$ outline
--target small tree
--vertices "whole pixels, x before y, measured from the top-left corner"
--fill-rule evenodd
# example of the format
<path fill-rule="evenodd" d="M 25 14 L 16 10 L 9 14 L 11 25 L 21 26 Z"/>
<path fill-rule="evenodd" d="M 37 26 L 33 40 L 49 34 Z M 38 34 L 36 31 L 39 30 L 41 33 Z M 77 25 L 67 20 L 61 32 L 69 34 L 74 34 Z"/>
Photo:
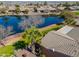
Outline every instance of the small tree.
<path fill-rule="evenodd" d="M 78 6 L 79 6 L 79 2 L 74 3 Z"/>
<path fill-rule="evenodd" d="M 23 37 L 23 38 L 26 42 L 29 47 L 30 45 L 31 51 L 32 49 L 33 45 L 40 44 L 41 42 L 41 40 L 43 36 L 41 32 L 36 29 L 38 28 L 33 27 L 25 31 L 22 37 Z M 38 49 L 36 47 L 35 45 L 35 49 Z"/>
<path fill-rule="evenodd" d="M 19 41 L 13 44 L 13 46 L 14 46 L 16 50 L 21 49 L 25 49 L 26 47 L 26 43 L 23 41 Z"/>
<path fill-rule="evenodd" d="M 25 14 L 28 14 L 29 10 L 27 9 L 25 9 Z"/>
<path fill-rule="evenodd" d="M 15 12 L 18 14 L 20 11 L 20 6 L 16 4 L 15 7 L 16 7 Z"/>
<path fill-rule="evenodd" d="M 43 36 L 41 32 L 35 27 L 33 27 L 25 31 L 22 37 L 23 37 L 24 40 L 25 38 L 27 45 L 28 43 L 28 45 L 32 43 L 32 41 L 37 42 L 35 43 L 40 43 Z M 31 42 L 28 42 L 29 41 Z"/>
<path fill-rule="evenodd" d="M 34 7 L 34 12 L 37 12 L 38 11 L 36 7 Z"/>
<path fill-rule="evenodd" d="M 15 4 L 15 7 L 21 7 L 17 4 Z"/>
<path fill-rule="evenodd" d="M 73 12 L 67 11 L 62 11 L 60 15 L 62 17 L 65 19 L 64 24 L 69 25 L 75 25 L 76 23 L 75 19 L 74 21 L 75 17 L 75 14 Z"/>
<path fill-rule="evenodd" d="M 63 5 L 63 6 L 68 7 L 71 5 L 67 2 L 66 1 Z"/>
<path fill-rule="evenodd" d="M 3 5 L 3 2 L 0 2 L 0 5 Z"/>
<path fill-rule="evenodd" d="M 46 0 L 44 3 L 44 5 L 47 5 L 48 4 Z"/>
<path fill-rule="evenodd" d="M 36 4 L 39 9 L 40 5 L 40 4 L 38 3 Z"/>

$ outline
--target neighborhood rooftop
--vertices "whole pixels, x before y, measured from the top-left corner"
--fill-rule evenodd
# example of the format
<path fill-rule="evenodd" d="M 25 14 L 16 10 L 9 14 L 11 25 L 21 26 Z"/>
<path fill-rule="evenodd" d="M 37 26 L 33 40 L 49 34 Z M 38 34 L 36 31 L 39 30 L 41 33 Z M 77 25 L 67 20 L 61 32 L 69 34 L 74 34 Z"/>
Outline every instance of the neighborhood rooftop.
<path fill-rule="evenodd" d="M 79 35 L 79 27 L 78 28 L 74 28 L 72 30 L 67 30 L 70 31 L 67 34 L 64 34 L 64 33 L 61 34 L 61 32 L 57 32 L 57 31 L 52 31 L 48 33 L 42 40 L 42 45 L 48 49 L 53 51 L 53 50 L 57 52 L 59 52 L 69 56 L 74 56 L 75 57 L 79 56 L 79 45 L 78 42 L 76 41 L 76 38 L 73 37 L 77 37 L 77 40 L 79 37 L 78 35 Z M 69 29 L 70 27 L 66 26 Z M 69 37 L 71 37 L 73 40 L 72 40 Z M 61 35 L 59 35 L 60 33 Z M 63 29 L 62 29 L 63 32 Z M 65 28 L 65 27 L 64 28 Z M 72 27 L 71 27 L 72 28 Z M 60 29 L 61 30 L 61 29 Z M 69 36 L 68 36 L 69 35 Z M 77 36 L 76 35 L 77 35 Z"/>

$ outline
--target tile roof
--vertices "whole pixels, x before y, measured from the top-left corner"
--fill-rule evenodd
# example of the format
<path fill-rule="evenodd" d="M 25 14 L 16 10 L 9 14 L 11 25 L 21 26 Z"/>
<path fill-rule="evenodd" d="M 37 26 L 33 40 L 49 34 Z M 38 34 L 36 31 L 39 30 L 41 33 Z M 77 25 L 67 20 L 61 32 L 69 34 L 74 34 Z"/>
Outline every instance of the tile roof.
<path fill-rule="evenodd" d="M 49 32 L 42 40 L 41 46 L 42 45 L 47 48 L 53 50 L 54 48 L 54 50 L 67 55 L 70 56 L 74 56 L 75 57 L 79 56 L 79 45 L 77 41 L 75 40 L 79 38 L 79 28 L 75 28 L 73 29 L 66 34 L 61 33 L 56 31 L 55 32 L 53 31 Z"/>
<path fill-rule="evenodd" d="M 67 35 L 78 41 L 79 41 L 79 27 L 75 27 L 75 28 L 71 30 L 71 31 L 67 33 Z"/>

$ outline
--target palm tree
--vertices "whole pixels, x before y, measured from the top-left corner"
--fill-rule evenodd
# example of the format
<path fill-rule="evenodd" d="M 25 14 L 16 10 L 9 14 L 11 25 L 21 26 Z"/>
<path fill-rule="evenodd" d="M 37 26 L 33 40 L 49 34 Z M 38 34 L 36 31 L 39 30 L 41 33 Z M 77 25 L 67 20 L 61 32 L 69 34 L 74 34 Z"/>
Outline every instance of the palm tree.
<path fill-rule="evenodd" d="M 23 37 L 23 38 L 26 42 L 28 46 L 30 46 L 32 52 L 33 45 L 38 44 L 42 43 L 41 42 L 41 40 L 43 36 L 41 32 L 36 29 L 38 28 L 33 27 L 25 31 L 22 37 Z M 36 50 L 36 47 L 35 48 Z"/>
<path fill-rule="evenodd" d="M 16 7 L 15 11 L 17 15 L 20 11 L 20 6 L 16 4 L 15 7 Z"/>
<path fill-rule="evenodd" d="M 13 44 L 13 46 L 14 46 L 16 50 L 21 49 L 25 49 L 26 47 L 26 43 L 23 41 L 19 41 Z"/>
<path fill-rule="evenodd" d="M 30 41 L 34 40 L 34 42 L 40 43 L 40 41 L 42 37 L 42 33 L 36 27 L 33 26 L 24 32 L 23 37 L 24 39 L 29 39 Z M 30 43 L 27 42 L 28 46 Z M 30 39 L 31 39 L 31 40 Z"/>
<path fill-rule="evenodd" d="M 75 14 L 73 12 L 67 11 L 62 11 L 60 15 L 60 16 L 64 18 L 65 22 L 64 20 L 64 24 L 69 25 L 75 25 L 76 23 L 75 19 L 74 21 L 75 17 Z"/>

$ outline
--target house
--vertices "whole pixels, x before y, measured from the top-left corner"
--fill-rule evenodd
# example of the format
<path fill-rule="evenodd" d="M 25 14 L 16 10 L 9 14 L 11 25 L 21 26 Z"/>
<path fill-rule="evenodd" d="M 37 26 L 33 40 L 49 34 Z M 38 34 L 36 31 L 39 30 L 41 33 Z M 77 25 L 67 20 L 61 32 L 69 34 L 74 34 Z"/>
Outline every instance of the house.
<path fill-rule="evenodd" d="M 70 6 L 69 9 L 73 11 L 75 10 L 79 10 L 79 6 Z"/>
<path fill-rule="evenodd" d="M 45 13 L 56 11 L 56 8 L 54 8 L 50 6 L 43 6 L 41 7 L 36 9 L 39 11 L 42 13 L 42 12 Z"/>
<path fill-rule="evenodd" d="M 12 6 L 9 6 L 8 11 L 10 13 L 14 13 L 16 8 L 14 5 L 10 5 Z"/>
<path fill-rule="evenodd" d="M 67 7 L 65 7 L 59 6 L 61 7 L 56 8 L 61 11 L 65 9 Z"/>
<path fill-rule="evenodd" d="M 5 5 L 0 5 L 0 13 L 3 13 L 7 12 L 7 8 L 8 9 Z"/>
<path fill-rule="evenodd" d="M 75 27 L 74 29 L 74 27 L 66 26 L 62 28 L 57 31 L 52 31 L 50 32 L 46 35 L 45 36 L 42 40 L 41 44 L 42 48 L 42 52 L 46 55 L 44 56 L 51 57 L 72 57 L 70 56 L 75 57 L 79 57 L 79 27 Z"/>

